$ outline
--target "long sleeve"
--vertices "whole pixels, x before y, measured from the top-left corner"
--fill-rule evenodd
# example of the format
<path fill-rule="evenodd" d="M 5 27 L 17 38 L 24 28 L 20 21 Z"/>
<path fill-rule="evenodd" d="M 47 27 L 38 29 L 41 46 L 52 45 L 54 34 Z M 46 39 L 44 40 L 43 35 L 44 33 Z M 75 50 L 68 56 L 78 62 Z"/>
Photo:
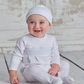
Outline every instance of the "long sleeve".
<path fill-rule="evenodd" d="M 55 37 L 54 36 L 53 46 L 51 52 L 51 64 L 55 63 L 59 65 L 60 65 L 60 58 L 58 49 L 58 45 L 57 45 Z"/>
<path fill-rule="evenodd" d="M 11 59 L 10 63 L 9 70 L 17 70 L 18 67 L 22 59 L 24 50 L 25 48 L 25 44 L 23 40 L 21 39 L 23 38 L 19 38 L 16 43 L 16 45 L 13 53 Z"/>

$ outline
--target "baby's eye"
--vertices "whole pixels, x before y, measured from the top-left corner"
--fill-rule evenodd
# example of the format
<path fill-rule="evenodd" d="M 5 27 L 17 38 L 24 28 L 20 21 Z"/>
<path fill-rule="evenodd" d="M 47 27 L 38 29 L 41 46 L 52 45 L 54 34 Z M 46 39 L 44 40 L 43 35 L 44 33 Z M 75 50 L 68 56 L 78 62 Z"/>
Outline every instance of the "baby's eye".
<path fill-rule="evenodd" d="M 29 23 L 34 24 L 33 20 L 32 22 Z"/>
<path fill-rule="evenodd" d="M 43 24 L 45 22 L 40 22 L 40 24 Z"/>

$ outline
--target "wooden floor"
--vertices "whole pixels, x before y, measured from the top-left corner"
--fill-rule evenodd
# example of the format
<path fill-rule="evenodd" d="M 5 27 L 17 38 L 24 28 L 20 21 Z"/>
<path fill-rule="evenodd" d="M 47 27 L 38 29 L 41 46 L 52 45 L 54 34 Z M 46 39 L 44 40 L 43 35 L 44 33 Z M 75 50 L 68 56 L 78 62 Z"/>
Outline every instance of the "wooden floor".
<path fill-rule="evenodd" d="M 72 84 L 84 84 L 84 52 L 63 52 L 59 53 L 61 54 L 61 59 L 64 60 L 65 60 L 65 59 L 69 61 L 70 65 L 70 71 L 69 76 L 73 78 L 74 78 L 75 82 Z M 9 63 L 10 61 L 11 55 L 7 54 L 6 55 L 0 54 L 0 84 L 10 84 L 9 79 L 8 69 L 7 65 L 7 63 L 9 67 Z M 30 84 L 32 83 L 27 83 L 21 75 L 19 70 L 21 69 L 19 67 L 18 71 L 18 75 L 20 78 L 20 84 Z M 32 84 L 34 84 L 33 82 Z"/>

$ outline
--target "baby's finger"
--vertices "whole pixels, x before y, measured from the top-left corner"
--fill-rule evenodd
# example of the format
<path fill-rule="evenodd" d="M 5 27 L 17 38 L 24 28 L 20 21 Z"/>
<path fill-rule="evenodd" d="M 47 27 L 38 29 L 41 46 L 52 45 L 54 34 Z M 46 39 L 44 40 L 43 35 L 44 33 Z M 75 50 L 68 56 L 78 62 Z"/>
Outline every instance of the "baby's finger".
<path fill-rule="evenodd" d="M 51 71 L 50 75 L 54 76 L 54 73 L 52 72 Z"/>
<path fill-rule="evenodd" d="M 18 82 L 20 82 L 20 80 L 21 79 L 17 78 Z"/>
<path fill-rule="evenodd" d="M 11 84 L 13 84 L 15 82 L 11 81 Z"/>
<path fill-rule="evenodd" d="M 53 76 L 55 76 L 55 73 L 50 74 Z"/>
<path fill-rule="evenodd" d="M 52 73 L 52 71 L 47 72 L 51 75 Z"/>
<path fill-rule="evenodd" d="M 55 76 L 58 76 L 58 73 L 56 73 Z"/>
<path fill-rule="evenodd" d="M 10 82 L 13 84 L 15 84 L 15 81 Z"/>
<path fill-rule="evenodd" d="M 18 80 L 16 78 L 15 83 L 15 84 L 19 84 Z"/>
<path fill-rule="evenodd" d="M 50 68 L 49 73 L 52 73 L 52 70 Z"/>

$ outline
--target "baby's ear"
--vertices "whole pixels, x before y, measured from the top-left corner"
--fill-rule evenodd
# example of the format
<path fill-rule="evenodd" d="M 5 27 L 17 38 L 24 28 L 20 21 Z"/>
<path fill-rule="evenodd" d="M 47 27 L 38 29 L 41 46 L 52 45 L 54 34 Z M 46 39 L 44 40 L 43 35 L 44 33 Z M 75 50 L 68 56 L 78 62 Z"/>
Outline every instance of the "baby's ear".
<path fill-rule="evenodd" d="M 49 23 L 49 26 L 51 26 L 51 23 Z"/>
<path fill-rule="evenodd" d="M 49 28 L 48 29 L 52 28 L 51 27 L 51 24 L 49 22 Z"/>
<path fill-rule="evenodd" d="M 28 24 L 28 19 L 26 23 Z"/>

